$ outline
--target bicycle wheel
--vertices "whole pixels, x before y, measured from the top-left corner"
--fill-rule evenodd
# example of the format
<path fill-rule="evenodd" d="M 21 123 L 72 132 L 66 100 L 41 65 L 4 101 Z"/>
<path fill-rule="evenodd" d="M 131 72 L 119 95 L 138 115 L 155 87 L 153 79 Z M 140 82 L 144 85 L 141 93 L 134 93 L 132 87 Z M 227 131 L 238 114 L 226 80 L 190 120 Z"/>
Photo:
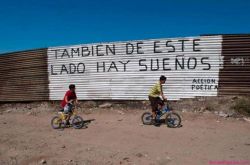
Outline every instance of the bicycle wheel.
<path fill-rule="evenodd" d="M 172 128 L 176 128 L 180 126 L 181 124 L 181 117 L 179 116 L 180 115 L 174 112 L 172 112 L 166 115 L 165 123 L 166 123 L 168 127 Z"/>
<path fill-rule="evenodd" d="M 83 118 L 79 116 L 75 116 L 72 120 L 72 124 L 73 128 L 78 129 L 82 128 L 84 126 L 84 122 Z"/>
<path fill-rule="evenodd" d="M 144 125 L 151 125 L 152 124 L 152 120 L 153 118 L 152 113 L 148 112 L 146 112 L 142 114 L 141 119 Z"/>
<path fill-rule="evenodd" d="M 61 117 L 55 116 L 54 116 L 51 121 L 51 125 L 53 129 L 57 129 L 61 128 L 62 124 L 62 119 L 59 118 Z"/>

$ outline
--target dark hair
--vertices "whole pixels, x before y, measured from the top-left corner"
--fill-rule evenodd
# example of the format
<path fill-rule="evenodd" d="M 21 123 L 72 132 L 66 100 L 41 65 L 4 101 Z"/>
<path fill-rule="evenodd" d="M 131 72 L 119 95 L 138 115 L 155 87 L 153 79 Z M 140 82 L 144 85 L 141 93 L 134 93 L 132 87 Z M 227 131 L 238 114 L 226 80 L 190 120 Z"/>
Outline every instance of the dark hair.
<path fill-rule="evenodd" d="M 165 76 L 161 75 L 160 78 L 161 81 L 166 81 L 167 78 Z"/>
<path fill-rule="evenodd" d="M 70 84 L 69 87 L 69 89 L 74 89 L 75 87 L 75 85 L 74 84 Z"/>

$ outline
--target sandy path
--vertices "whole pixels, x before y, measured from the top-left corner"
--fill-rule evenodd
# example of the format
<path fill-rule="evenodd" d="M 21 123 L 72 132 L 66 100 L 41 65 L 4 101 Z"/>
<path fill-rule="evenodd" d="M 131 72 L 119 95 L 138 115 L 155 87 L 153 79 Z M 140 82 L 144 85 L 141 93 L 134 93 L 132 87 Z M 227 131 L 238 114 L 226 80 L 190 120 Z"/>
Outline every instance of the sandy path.
<path fill-rule="evenodd" d="M 54 130 L 50 127 L 50 120 L 54 114 L 41 113 L 35 116 L 22 113 L 5 113 L 0 116 L 0 164 L 19 164 L 23 165 L 30 164 L 41 164 L 42 159 L 46 160 L 47 164 L 87 164 L 146 164 L 163 164 L 177 165 L 190 164 L 198 165 L 205 164 L 211 164 L 211 161 L 249 161 L 243 164 L 250 164 L 250 127 L 250 123 L 234 119 L 230 119 L 219 118 L 212 114 L 205 114 L 199 115 L 192 113 L 182 113 L 183 121 L 183 127 L 174 129 L 169 128 L 164 125 L 160 127 L 148 126 L 141 125 L 140 116 L 144 111 L 126 111 L 124 116 L 115 111 L 106 111 L 96 111 L 90 114 L 79 114 L 86 119 L 95 119 L 95 121 L 91 122 L 86 129 L 77 130 L 72 128 L 67 128 L 62 131 Z"/>

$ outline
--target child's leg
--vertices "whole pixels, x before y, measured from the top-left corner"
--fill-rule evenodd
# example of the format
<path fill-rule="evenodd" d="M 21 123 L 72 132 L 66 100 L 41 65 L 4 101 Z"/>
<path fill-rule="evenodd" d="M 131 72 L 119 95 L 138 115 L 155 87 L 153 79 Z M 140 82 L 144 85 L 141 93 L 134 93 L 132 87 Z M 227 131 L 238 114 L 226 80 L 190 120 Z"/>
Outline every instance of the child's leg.
<path fill-rule="evenodd" d="M 69 119 L 70 121 L 70 115 L 68 113 L 66 120 L 66 125 L 70 125 Z"/>

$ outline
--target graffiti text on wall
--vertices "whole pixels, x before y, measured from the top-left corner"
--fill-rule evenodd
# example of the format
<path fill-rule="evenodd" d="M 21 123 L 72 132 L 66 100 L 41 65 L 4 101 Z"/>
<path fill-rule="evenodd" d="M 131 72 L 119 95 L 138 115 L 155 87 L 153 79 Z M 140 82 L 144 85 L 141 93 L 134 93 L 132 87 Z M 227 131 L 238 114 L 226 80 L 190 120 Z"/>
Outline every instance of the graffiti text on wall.
<path fill-rule="evenodd" d="M 87 46 L 83 46 L 68 48 L 51 49 L 50 52 L 52 53 L 51 58 L 54 58 L 54 61 L 58 61 L 62 60 L 67 61 L 71 60 L 71 61 L 75 58 L 79 59 L 77 63 L 70 62 L 68 63 L 63 63 L 58 66 L 50 65 L 50 75 L 75 74 L 84 74 L 88 68 L 88 62 L 86 62 L 86 59 L 95 58 L 96 60 L 94 64 L 96 69 L 93 71 L 98 72 L 124 72 L 129 71 L 131 67 L 138 69 L 133 71 L 145 72 L 146 71 L 167 71 L 176 70 L 174 71 L 183 70 L 194 70 L 198 67 L 203 70 L 211 70 L 211 65 L 209 61 L 209 57 L 189 56 L 185 56 L 185 52 L 200 52 L 203 50 L 199 48 L 200 42 L 199 44 L 200 39 L 183 39 L 174 41 L 170 40 L 162 41 L 154 41 L 149 43 L 139 42 L 130 43 L 130 42 L 118 45 L 114 44 L 103 44 Z M 146 58 L 142 58 L 142 54 L 163 54 L 161 59 L 158 55 L 156 58 Z M 112 56 L 110 61 L 102 61 L 101 57 L 109 58 L 109 56 Z M 116 57 L 122 57 L 122 60 L 116 60 Z M 137 67 L 134 67 L 133 63 L 136 63 Z M 129 56 L 128 60 L 125 56 Z"/>
<path fill-rule="evenodd" d="M 217 90 L 218 88 L 218 84 L 217 86 L 218 82 L 214 79 L 193 79 L 191 88 L 193 89 L 191 90 L 212 90 L 216 89 Z"/>

